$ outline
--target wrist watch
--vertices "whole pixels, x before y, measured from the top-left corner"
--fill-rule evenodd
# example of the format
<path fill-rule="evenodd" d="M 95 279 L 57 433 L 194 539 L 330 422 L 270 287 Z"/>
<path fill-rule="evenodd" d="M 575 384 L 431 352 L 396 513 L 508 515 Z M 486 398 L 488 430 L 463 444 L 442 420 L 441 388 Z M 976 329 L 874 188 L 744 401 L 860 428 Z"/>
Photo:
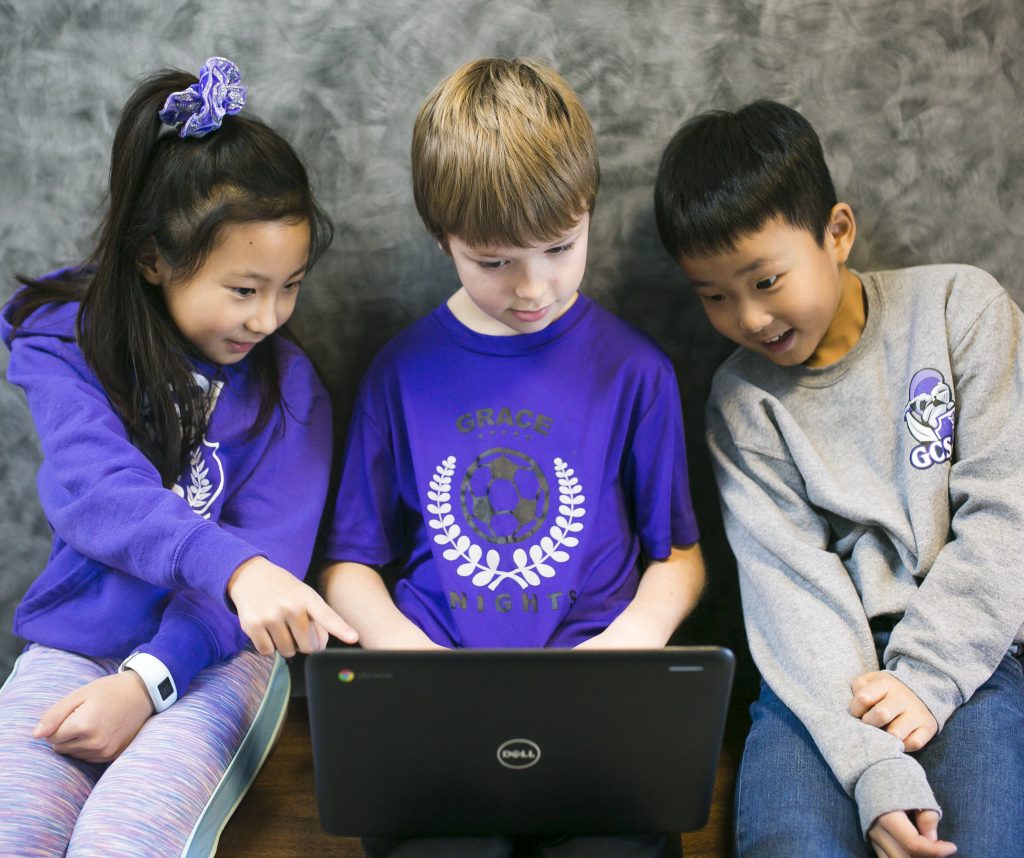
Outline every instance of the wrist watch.
<path fill-rule="evenodd" d="M 120 665 L 118 670 L 119 674 L 127 669 L 135 671 L 142 679 L 147 689 L 156 713 L 160 713 L 172 705 L 177 699 L 177 691 L 172 676 L 164 664 L 158 658 L 148 653 L 136 652 L 129 655 Z"/>

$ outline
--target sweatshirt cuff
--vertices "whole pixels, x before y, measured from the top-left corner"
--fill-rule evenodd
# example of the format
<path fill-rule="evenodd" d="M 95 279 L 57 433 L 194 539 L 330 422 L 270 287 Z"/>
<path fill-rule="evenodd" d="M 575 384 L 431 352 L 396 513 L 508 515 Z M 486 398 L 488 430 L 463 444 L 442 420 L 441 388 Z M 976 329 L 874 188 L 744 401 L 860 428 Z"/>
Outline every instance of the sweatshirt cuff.
<path fill-rule="evenodd" d="M 937 722 L 939 730 L 943 729 L 946 722 L 952 714 L 965 701 L 959 688 L 949 675 L 923 662 L 901 655 L 888 670 L 914 693 L 929 710 Z"/>
<path fill-rule="evenodd" d="M 173 677 L 179 700 L 196 675 L 206 667 L 220 660 L 223 656 L 217 643 L 206 629 L 183 614 L 167 615 L 154 639 L 137 647 L 134 651 L 148 653 L 161 661 Z"/>
<path fill-rule="evenodd" d="M 227 598 L 226 588 L 231 575 L 242 563 L 256 556 L 266 556 L 265 552 L 261 551 L 249 543 L 231 534 L 213 522 L 208 522 L 192 531 L 179 548 L 174 564 L 174 579 L 183 587 L 196 589 L 223 603 L 233 611 L 233 606 Z"/>
<path fill-rule="evenodd" d="M 864 771 L 854 788 L 854 797 L 858 807 L 862 832 L 866 838 L 869 829 L 881 815 L 896 811 L 923 810 L 933 810 L 941 814 L 941 810 L 928 783 L 923 768 L 909 756 L 881 760 Z"/>

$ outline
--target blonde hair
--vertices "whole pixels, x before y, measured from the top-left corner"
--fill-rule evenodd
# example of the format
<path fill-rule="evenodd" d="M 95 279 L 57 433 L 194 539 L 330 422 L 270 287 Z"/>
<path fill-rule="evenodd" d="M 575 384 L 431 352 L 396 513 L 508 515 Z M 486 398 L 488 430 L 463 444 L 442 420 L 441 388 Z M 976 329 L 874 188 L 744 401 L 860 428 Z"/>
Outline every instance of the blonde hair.
<path fill-rule="evenodd" d="M 445 247 L 448 235 L 455 235 L 472 246 L 526 246 L 535 241 L 552 241 L 572 227 L 585 214 L 593 210 L 600 178 L 594 133 L 585 110 L 565 80 L 550 68 L 534 60 L 481 59 L 466 64 L 441 83 L 426 99 L 415 121 L 412 148 L 412 171 L 415 202 L 426 227 Z"/>

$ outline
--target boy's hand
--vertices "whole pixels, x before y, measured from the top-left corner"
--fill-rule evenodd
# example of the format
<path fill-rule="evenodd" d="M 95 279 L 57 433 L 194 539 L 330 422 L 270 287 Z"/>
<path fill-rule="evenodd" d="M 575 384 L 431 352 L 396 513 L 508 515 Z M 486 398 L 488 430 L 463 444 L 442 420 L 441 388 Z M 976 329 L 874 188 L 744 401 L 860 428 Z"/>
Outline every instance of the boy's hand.
<path fill-rule="evenodd" d="M 576 645 L 576 649 L 655 649 L 663 647 L 665 642 L 660 635 L 652 631 L 651 626 L 633 622 L 631 617 L 624 617 L 620 616 L 622 621 L 614 622 L 601 632 L 594 636 Z"/>
<path fill-rule="evenodd" d="M 938 840 L 937 830 L 939 817 L 935 811 L 892 811 L 877 818 L 868 833 L 868 838 L 878 858 L 944 858 L 958 852 L 954 843 Z"/>
<path fill-rule="evenodd" d="M 907 752 L 914 752 L 922 749 L 939 730 L 936 720 L 928 708 L 907 686 L 886 671 L 874 671 L 858 676 L 851 684 L 852 697 L 847 710 L 865 723 L 882 729 L 902 741 Z"/>
<path fill-rule="evenodd" d="M 418 639 L 412 640 L 405 638 L 375 648 L 386 649 L 424 651 L 438 650 L 443 651 L 450 651 L 451 648 L 436 643 L 429 638 L 424 634 L 422 640 Z"/>
<path fill-rule="evenodd" d="M 705 573 L 699 543 L 683 547 L 673 547 L 668 558 L 651 562 L 644 571 L 634 598 L 603 631 L 578 645 L 582 649 L 619 649 L 660 648 L 666 645 L 678 625 L 694 609 L 704 585 Z"/>
<path fill-rule="evenodd" d="M 132 669 L 98 679 L 72 692 L 52 706 L 44 713 L 32 733 L 33 738 L 41 738 L 50 743 L 54 751 L 91 763 L 105 763 L 116 759 L 135 737 L 145 722 L 153 713 L 153 705 L 142 679 Z"/>
<path fill-rule="evenodd" d="M 440 650 L 449 648 L 436 643 L 414 623 L 402 614 L 394 602 L 380 574 L 373 568 L 357 562 L 341 561 L 330 564 L 322 573 L 321 586 L 329 604 L 340 608 L 359 631 L 359 639 L 363 649 L 412 650 Z"/>
<path fill-rule="evenodd" d="M 236 609 L 241 627 L 261 654 L 270 655 L 277 649 L 283 657 L 292 657 L 298 652 L 308 653 L 324 649 L 330 634 L 347 643 L 354 643 L 359 639 L 356 631 L 347 623 L 310 587 L 282 568 L 261 557 L 254 557 L 237 567 L 228 582 L 227 593 Z"/>

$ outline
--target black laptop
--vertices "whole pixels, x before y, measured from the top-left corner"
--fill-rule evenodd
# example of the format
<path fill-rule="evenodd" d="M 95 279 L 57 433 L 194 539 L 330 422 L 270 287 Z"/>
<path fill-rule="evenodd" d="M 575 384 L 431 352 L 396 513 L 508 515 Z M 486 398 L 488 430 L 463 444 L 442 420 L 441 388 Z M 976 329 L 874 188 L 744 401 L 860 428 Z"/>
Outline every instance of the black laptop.
<path fill-rule="evenodd" d="M 735 661 L 730 650 L 713 647 L 668 648 L 660 650 L 604 651 L 542 650 L 463 650 L 451 652 L 372 652 L 342 647 L 310 655 L 305 666 L 318 807 L 322 828 L 333 834 L 353 836 L 427 836 L 676 832 L 701 828 L 708 818 Z"/>

